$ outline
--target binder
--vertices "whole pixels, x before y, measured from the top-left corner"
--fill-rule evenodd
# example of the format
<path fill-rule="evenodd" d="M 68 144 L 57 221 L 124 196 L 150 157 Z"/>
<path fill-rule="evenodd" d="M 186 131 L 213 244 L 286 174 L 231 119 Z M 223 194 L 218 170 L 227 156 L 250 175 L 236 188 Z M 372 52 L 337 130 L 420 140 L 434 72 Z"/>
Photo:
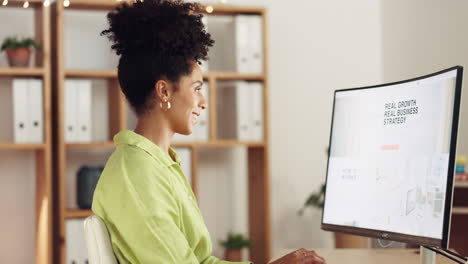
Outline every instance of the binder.
<path fill-rule="evenodd" d="M 13 89 L 13 109 L 14 131 L 14 143 L 27 143 L 29 140 L 29 133 L 30 128 L 29 126 L 30 122 L 29 111 L 30 106 L 29 104 L 28 79 L 13 79 L 12 83 Z"/>
<path fill-rule="evenodd" d="M 182 171 L 186 177 L 191 186 L 192 183 L 192 154 L 192 150 L 188 148 L 174 148 L 181 160 L 180 166 Z"/>
<path fill-rule="evenodd" d="M 251 126 L 249 121 L 250 119 L 249 115 L 250 109 L 250 101 L 249 83 L 245 81 L 236 81 L 236 97 L 237 131 L 237 139 L 242 141 L 246 141 L 251 139 Z"/>
<path fill-rule="evenodd" d="M 68 79 L 65 80 L 64 93 L 64 124 L 64 136 L 65 142 L 69 143 L 73 142 L 77 142 L 77 136 L 78 138 L 77 129 L 77 113 L 76 113 L 78 105 L 77 80 Z"/>
<path fill-rule="evenodd" d="M 246 15 L 236 15 L 234 19 L 234 26 L 235 42 L 236 66 L 235 70 L 240 73 L 249 73 L 251 69 L 250 68 L 250 57 L 251 57 L 249 49 L 250 49 L 249 36 L 249 30 L 250 16 Z"/>
<path fill-rule="evenodd" d="M 249 16 L 249 57 L 249 68 L 251 73 L 256 73 L 258 74 L 263 72 L 263 37 L 262 24 L 262 20 L 261 16 L 257 15 Z"/>
<path fill-rule="evenodd" d="M 238 81 L 223 81 L 217 83 L 217 88 L 216 92 L 217 100 L 217 137 L 220 139 L 228 139 L 233 140 L 237 138 L 238 117 L 236 104 L 237 90 L 237 85 Z"/>
<path fill-rule="evenodd" d="M 30 128 L 29 138 L 29 142 L 34 143 L 41 143 L 44 141 L 43 110 L 43 85 L 41 79 L 29 79 L 29 113 L 30 118 L 28 127 Z"/>
<path fill-rule="evenodd" d="M 214 40 L 216 44 L 210 48 L 209 53 L 210 60 L 209 64 L 210 70 L 219 71 L 237 71 L 236 60 L 236 48 L 235 25 L 235 16 L 208 16 L 207 19 L 209 27 L 208 30 Z"/>
<path fill-rule="evenodd" d="M 250 140 L 259 141 L 263 140 L 263 84 L 259 82 L 251 82 L 249 84 L 250 100 L 249 104 L 250 120 Z"/>
<path fill-rule="evenodd" d="M 77 97 L 78 103 L 76 112 L 77 114 L 77 141 L 80 142 L 91 142 L 91 137 L 92 133 L 91 126 L 91 101 L 92 97 L 91 94 L 92 90 L 91 80 L 80 80 L 76 81 Z"/>

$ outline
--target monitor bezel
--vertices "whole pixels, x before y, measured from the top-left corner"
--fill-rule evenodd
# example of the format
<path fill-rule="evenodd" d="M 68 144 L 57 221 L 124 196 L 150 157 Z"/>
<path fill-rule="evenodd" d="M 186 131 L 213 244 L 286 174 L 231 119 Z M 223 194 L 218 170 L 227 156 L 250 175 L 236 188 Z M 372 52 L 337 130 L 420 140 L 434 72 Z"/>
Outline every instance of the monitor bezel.
<path fill-rule="evenodd" d="M 442 248 L 448 248 L 450 226 L 453 197 L 453 188 L 455 164 L 456 146 L 459 123 L 459 118 L 463 70 L 463 66 L 455 66 L 450 68 L 426 75 L 410 79 L 395 82 L 356 88 L 352 88 L 335 90 L 334 95 L 331 123 L 326 174 L 326 183 L 328 179 L 328 175 L 333 129 L 334 113 L 335 109 L 336 95 L 339 92 L 379 88 L 406 83 L 412 82 L 433 77 L 448 72 L 456 70 L 456 78 L 451 131 L 448 173 L 447 178 L 446 197 L 444 214 L 442 239 L 411 235 L 402 233 L 392 232 L 382 230 L 370 229 L 340 225 L 328 224 L 323 222 L 326 200 L 326 187 L 324 195 L 324 206 L 322 212 L 321 229 L 329 231 L 333 231 L 369 237 L 415 244 L 421 245 L 434 246 Z"/>

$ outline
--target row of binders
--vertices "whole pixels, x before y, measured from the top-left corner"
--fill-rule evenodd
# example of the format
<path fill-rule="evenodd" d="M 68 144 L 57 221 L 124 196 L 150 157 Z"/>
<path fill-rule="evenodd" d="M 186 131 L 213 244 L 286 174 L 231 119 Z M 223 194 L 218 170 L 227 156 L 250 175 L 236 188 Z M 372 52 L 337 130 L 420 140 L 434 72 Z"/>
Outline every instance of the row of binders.
<path fill-rule="evenodd" d="M 65 142 L 71 143 L 72 142 L 91 142 L 92 138 L 92 80 L 76 79 L 65 79 L 64 94 L 65 117 L 64 122 L 64 134 Z"/>
<path fill-rule="evenodd" d="M 235 71 L 241 73 L 246 73 L 259 74 L 263 72 L 263 40 L 262 17 L 258 15 L 237 15 L 233 16 L 205 16 L 204 21 L 206 29 L 212 36 L 216 44 L 211 48 L 209 53 L 210 61 L 202 63 L 202 68 L 205 72 L 211 69 L 219 71 Z"/>
<path fill-rule="evenodd" d="M 13 118 L 14 128 L 13 127 L 14 141 L 16 143 L 43 143 L 44 133 L 43 97 L 43 83 L 41 79 L 12 79 Z"/>

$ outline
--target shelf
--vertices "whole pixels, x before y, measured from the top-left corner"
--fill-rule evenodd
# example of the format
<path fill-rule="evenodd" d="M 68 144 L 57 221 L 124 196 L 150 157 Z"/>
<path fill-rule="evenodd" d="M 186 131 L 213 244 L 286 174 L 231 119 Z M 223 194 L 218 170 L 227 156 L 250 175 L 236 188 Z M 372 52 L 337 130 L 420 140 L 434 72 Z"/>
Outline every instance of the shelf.
<path fill-rule="evenodd" d="M 468 181 L 455 181 L 455 188 L 468 188 Z"/>
<path fill-rule="evenodd" d="M 65 218 L 70 219 L 85 218 L 94 214 L 92 210 L 74 209 L 67 209 L 65 214 Z"/>
<path fill-rule="evenodd" d="M 171 146 L 174 147 L 231 147 L 235 146 L 256 147 L 263 147 L 266 145 L 264 142 L 248 141 L 223 140 L 222 140 L 218 141 L 204 142 L 173 142 Z M 99 142 L 97 143 L 67 143 L 66 146 L 67 149 L 108 149 L 115 148 L 114 142 Z"/>
<path fill-rule="evenodd" d="M 246 141 L 224 140 L 219 140 L 221 141 L 200 142 L 174 142 L 170 145 L 173 147 L 232 147 L 236 146 L 255 147 L 263 147 L 266 145 L 264 142 Z"/>
<path fill-rule="evenodd" d="M 31 77 L 43 77 L 44 73 L 44 68 L 24 67 L 0 67 L 0 76 L 3 77 L 14 77 L 18 76 Z"/>
<path fill-rule="evenodd" d="M 22 144 L 16 143 L 0 143 L 0 150 L 41 150 L 45 149 L 46 145 L 44 144 L 32 144 L 26 143 Z"/>
<path fill-rule="evenodd" d="M 5 6 L 4 6 L 0 4 L 0 8 L 16 7 L 23 7 L 24 1 L 25 0 L 9 0 L 7 5 Z M 30 5 L 30 9 L 32 7 L 39 7 L 43 5 L 43 0 L 28 0 Z M 3 4 L 3 0 L 1 1 Z"/>
<path fill-rule="evenodd" d="M 114 8 L 118 6 L 123 3 L 123 1 L 101 0 L 96 0 L 92 1 L 88 0 L 74 0 L 70 2 L 70 6 L 65 8 L 65 10 L 70 9 L 81 9 L 85 10 L 89 9 L 94 10 L 109 10 Z M 208 5 L 208 4 L 204 6 L 207 7 L 209 6 L 213 8 L 213 12 L 208 13 L 205 7 L 203 11 L 203 12 L 207 14 L 214 15 L 223 15 L 246 14 L 263 14 L 264 10 L 263 8 L 251 7 L 244 7 L 225 5 Z"/>
<path fill-rule="evenodd" d="M 69 149 L 108 149 L 115 148 L 115 146 L 113 142 L 96 142 L 92 143 L 66 143 L 66 148 Z"/>
<path fill-rule="evenodd" d="M 65 70 L 65 77 L 68 78 L 117 78 L 117 71 L 115 70 Z"/>
<path fill-rule="evenodd" d="M 468 207 L 453 207 L 452 210 L 452 214 L 463 215 L 468 215 Z"/>
<path fill-rule="evenodd" d="M 213 5 L 205 4 L 205 7 L 209 6 L 213 8 L 213 12 L 207 12 L 206 8 L 205 8 L 204 13 L 210 15 L 225 15 L 246 14 L 263 14 L 264 12 L 264 8 L 252 7 L 245 7 L 226 5 Z"/>
<path fill-rule="evenodd" d="M 227 72 L 217 72 L 213 71 L 215 72 L 208 72 L 204 74 L 204 79 L 214 78 L 218 80 L 227 80 L 225 81 L 232 80 L 238 80 L 257 81 L 264 81 L 265 79 L 265 75 L 263 74 L 253 74 L 247 73 Z"/>
<path fill-rule="evenodd" d="M 88 0 L 73 0 L 69 2 L 71 3 L 68 7 L 64 7 L 65 10 L 72 9 L 94 10 L 110 10 L 118 6 L 123 3 L 123 1 L 103 0 L 96 0 L 92 1 Z"/>
<path fill-rule="evenodd" d="M 237 72 L 208 72 L 202 75 L 205 79 L 214 78 L 217 80 L 236 80 L 257 81 L 265 81 L 265 75 L 263 74 L 235 73 Z M 65 70 L 65 78 L 117 78 L 117 70 Z"/>

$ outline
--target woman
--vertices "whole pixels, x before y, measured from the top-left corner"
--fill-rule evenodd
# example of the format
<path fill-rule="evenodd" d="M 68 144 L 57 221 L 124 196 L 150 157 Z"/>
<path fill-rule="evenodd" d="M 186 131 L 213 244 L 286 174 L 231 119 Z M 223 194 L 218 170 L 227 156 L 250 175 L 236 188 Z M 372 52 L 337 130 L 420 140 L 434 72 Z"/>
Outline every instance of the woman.
<path fill-rule="evenodd" d="M 194 195 L 180 167 L 180 159 L 170 145 L 171 139 L 174 133 L 191 134 L 198 117 L 208 105 L 202 91 L 203 80 L 199 62 L 207 59 L 208 48 L 214 43 L 201 22 L 201 15 L 194 13 L 201 7 L 197 4 L 170 1 L 146 0 L 132 5 L 124 4 L 108 15 L 110 27 L 102 33 L 115 43 L 111 46 L 120 57 L 118 68 L 118 77 L 122 91 L 138 117 L 138 123 L 134 132 L 126 130 L 119 132 L 114 138 L 116 149 L 108 161 L 94 193 L 93 208 L 94 213 L 102 218 L 110 233 L 113 249 L 120 263 L 190 263 L 217 264 L 228 263 L 211 256 L 212 244 Z M 291 253 L 272 263 L 324 263 L 323 259 L 311 251 L 302 249 Z"/>

